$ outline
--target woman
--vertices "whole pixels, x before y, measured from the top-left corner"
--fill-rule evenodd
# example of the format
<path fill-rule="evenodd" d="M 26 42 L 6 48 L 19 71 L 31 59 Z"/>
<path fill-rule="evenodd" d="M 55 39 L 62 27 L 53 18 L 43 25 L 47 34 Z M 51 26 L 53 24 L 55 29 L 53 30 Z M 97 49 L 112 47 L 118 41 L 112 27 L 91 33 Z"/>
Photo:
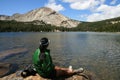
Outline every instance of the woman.
<path fill-rule="evenodd" d="M 65 76 L 71 76 L 76 73 L 78 72 L 82 72 L 83 70 L 81 69 L 75 70 L 73 72 L 72 68 L 62 68 L 54 65 L 52 61 L 52 59 L 50 55 L 50 50 L 48 49 L 47 48 L 49 44 L 50 41 L 46 38 L 42 38 L 40 41 L 40 45 L 38 49 L 37 48 L 33 56 L 33 63 L 36 70 L 39 75 L 45 78 L 53 78 Z"/>

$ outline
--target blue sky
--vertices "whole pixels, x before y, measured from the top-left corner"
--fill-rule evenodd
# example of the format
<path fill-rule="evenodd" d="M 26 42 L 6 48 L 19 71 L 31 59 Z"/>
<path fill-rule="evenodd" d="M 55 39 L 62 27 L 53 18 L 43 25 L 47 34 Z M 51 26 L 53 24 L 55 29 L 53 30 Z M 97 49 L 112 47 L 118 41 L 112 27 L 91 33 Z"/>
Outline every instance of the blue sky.
<path fill-rule="evenodd" d="M 94 21 L 98 21 L 102 20 L 116 17 L 120 17 L 120 0 L 0 0 L 0 15 L 8 15 L 10 16 L 14 14 L 15 13 L 19 13 L 23 14 L 34 9 L 43 7 L 47 7 L 51 8 L 60 13 L 63 15 L 76 20 L 83 21 L 90 21 L 90 22 Z"/>

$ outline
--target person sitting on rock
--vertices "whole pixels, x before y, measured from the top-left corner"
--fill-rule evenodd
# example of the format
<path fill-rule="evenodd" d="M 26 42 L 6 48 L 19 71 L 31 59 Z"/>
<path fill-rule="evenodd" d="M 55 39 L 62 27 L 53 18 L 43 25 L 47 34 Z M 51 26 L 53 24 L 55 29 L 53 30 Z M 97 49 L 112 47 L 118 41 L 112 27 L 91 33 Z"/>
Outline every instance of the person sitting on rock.
<path fill-rule="evenodd" d="M 41 77 L 46 78 L 53 78 L 65 76 L 71 76 L 75 74 L 76 73 L 84 71 L 83 70 L 83 68 L 81 68 L 77 70 L 73 70 L 71 67 L 67 68 L 62 68 L 58 66 L 55 66 L 52 61 L 51 55 L 50 54 L 50 50 L 48 49 L 47 48 L 49 44 L 50 40 L 49 40 L 46 38 L 42 38 L 40 41 L 40 45 L 38 49 L 37 48 L 33 55 L 33 61 L 34 67 L 36 71 Z"/>

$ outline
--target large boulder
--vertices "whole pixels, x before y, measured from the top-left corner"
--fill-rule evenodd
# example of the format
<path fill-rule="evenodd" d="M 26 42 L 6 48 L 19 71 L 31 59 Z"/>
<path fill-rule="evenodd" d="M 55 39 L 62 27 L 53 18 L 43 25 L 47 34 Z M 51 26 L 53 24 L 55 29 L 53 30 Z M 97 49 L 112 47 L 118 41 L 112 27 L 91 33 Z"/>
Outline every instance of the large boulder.
<path fill-rule="evenodd" d="M 68 77 L 64 78 L 57 78 L 53 80 L 100 80 L 98 79 L 97 79 L 95 75 L 94 74 L 87 71 L 83 72 L 85 73 L 82 73 Z M 34 76 L 30 76 L 25 78 L 21 77 L 20 72 L 21 71 L 17 71 L 16 73 L 6 76 L 2 78 L 0 78 L 0 80 L 52 80 L 50 79 L 46 79 L 41 77 L 37 74 Z"/>

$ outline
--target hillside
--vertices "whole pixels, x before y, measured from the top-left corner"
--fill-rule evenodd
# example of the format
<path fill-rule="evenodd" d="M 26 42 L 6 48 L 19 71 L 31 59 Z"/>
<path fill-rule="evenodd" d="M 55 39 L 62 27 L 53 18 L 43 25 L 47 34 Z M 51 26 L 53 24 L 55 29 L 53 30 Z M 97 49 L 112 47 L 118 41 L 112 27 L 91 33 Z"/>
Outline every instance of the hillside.
<path fill-rule="evenodd" d="M 27 22 L 15 21 L 20 18 L 16 18 L 16 20 L 9 20 L 10 18 L 10 16 L 7 16 L 3 15 L 1 16 L 0 17 L 3 20 L 0 20 L 0 32 L 9 32 L 13 31 L 11 32 L 25 31 L 23 32 L 28 31 L 43 32 L 54 32 L 58 31 L 56 32 L 61 31 L 61 32 L 68 31 L 87 31 L 102 32 L 120 32 L 120 17 L 115 18 L 111 19 L 103 20 L 104 21 L 90 22 L 81 22 L 75 27 L 67 27 L 63 26 L 59 27 L 58 26 L 47 23 L 46 22 L 42 20 L 40 21 L 41 20 L 36 20 Z M 16 14 L 11 17 L 15 16 L 14 17 L 19 15 L 21 14 Z M 28 12 L 29 14 L 34 11 L 30 11 L 32 12 Z M 50 18 L 49 19 L 50 21 Z M 64 21 L 63 22 L 64 24 Z"/>
<path fill-rule="evenodd" d="M 73 29 L 76 31 L 95 31 L 104 32 L 102 31 L 107 32 L 120 32 L 120 17 L 116 17 L 118 18 L 109 19 L 95 22 L 83 22 L 80 24 L 75 28 Z"/>
<path fill-rule="evenodd" d="M 80 22 L 69 18 L 64 16 L 61 14 L 51 9 L 46 7 L 42 7 L 42 8 L 35 9 L 28 12 L 24 14 L 20 14 L 18 13 L 14 14 L 11 16 L 0 15 L 0 20 L 14 20 L 18 22 L 26 22 L 37 21 L 35 20 L 39 21 L 42 21 L 47 24 L 50 24 L 56 26 L 60 26 L 58 27 L 63 26 L 68 28 L 75 27 L 80 23 Z"/>
<path fill-rule="evenodd" d="M 33 31 L 38 32 L 50 32 L 55 30 L 55 28 L 58 28 L 49 24 L 46 24 L 46 23 L 42 21 L 38 21 L 26 22 L 18 22 L 14 20 L 10 21 L 6 20 L 3 21 L 2 19 L 0 22 L 0 32 L 20 32 L 18 31 L 27 32 Z"/>

